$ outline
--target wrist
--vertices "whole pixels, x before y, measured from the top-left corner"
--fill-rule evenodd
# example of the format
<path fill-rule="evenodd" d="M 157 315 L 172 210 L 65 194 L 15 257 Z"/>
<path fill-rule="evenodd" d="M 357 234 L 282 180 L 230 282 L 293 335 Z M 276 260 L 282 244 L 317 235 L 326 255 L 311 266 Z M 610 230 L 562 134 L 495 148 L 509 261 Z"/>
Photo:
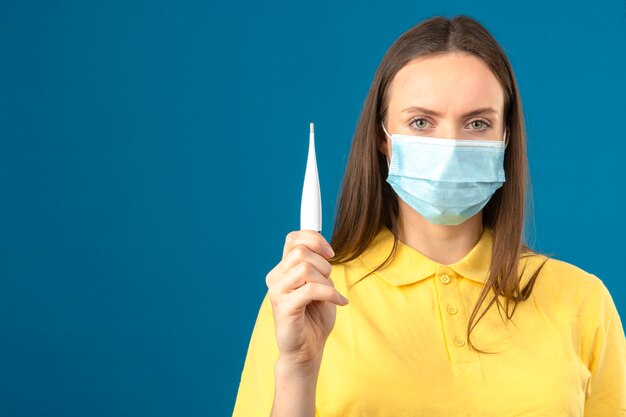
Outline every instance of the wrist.
<path fill-rule="evenodd" d="M 314 362 L 304 364 L 295 362 L 291 358 L 278 356 L 275 366 L 275 391 L 271 417 L 282 416 L 315 417 L 315 406 L 317 379 L 319 370 L 319 366 Z"/>
<path fill-rule="evenodd" d="M 321 366 L 321 356 L 311 361 L 305 361 L 307 362 L 300 361 L 296 358 L 285 355 L 279 354 L 278 358 L 275 364 L 275 373 L 277 377 L 288 378 L 311 379 L 316 380 Z"/>

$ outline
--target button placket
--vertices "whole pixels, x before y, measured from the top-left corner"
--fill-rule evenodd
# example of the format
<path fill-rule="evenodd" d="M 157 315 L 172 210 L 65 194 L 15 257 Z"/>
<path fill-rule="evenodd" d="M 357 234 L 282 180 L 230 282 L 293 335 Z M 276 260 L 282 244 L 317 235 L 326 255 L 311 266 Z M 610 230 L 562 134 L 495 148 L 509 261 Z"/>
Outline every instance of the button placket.
<path fill-rule="evenodd" d="M 459 281 L 460 277 L 450 268 L 444 265 L 440 265 L 437 270 L 436 275 L 437 292 L 441 319 L 448 351 L 451 363 L 452 370 L 456 378 L 462 379 L 471 378 L 476 374 L 474 362 L 476 359 L 467 345 L 466 336 L 466 332 L 467 320 L 465 312 L 458 307 L 463 305 L 460 290 Z"/>

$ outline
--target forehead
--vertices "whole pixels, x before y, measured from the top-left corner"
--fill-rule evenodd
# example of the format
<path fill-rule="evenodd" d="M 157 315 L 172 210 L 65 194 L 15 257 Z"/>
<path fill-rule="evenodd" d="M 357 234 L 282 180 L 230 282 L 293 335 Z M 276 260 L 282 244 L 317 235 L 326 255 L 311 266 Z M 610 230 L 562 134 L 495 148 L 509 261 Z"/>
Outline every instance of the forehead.
<path fill-rule="evenodd" d="M 388 106 L 390 112 L 397 112 L 411 106 L 422 106 L 445 114 L 468 111 L 478 107 L 493 107 L 502 113 L 504 102 L 504 94 L 500 83 L 484 61 L 480 58 L 466 53 L 447 53 L 443 55 L 434 55 L 416 58 L 405 65 L 394 77 L 389 87 L 388 95 L 389 99 Z"/>

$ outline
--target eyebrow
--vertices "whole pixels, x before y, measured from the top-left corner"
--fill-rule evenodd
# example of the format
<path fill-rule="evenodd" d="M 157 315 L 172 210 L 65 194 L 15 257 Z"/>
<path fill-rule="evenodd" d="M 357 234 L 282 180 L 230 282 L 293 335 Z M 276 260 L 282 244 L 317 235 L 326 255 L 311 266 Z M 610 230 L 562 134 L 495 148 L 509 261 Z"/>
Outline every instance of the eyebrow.
<path fill-rule="evenodd" d="M 406 113 L 419 112 L 430 115 L 438 117 L 442 117 L 442 115 L 435 111 L 421 107 L 417 106 L 413 106 L 403 110 L 402 112 Z M 474 110 L 462 115 L 464 117 L 468 117 L 480 114 L 493 113 L 499 113 L 495 109 L 488 107 L 484 108 L 481 108 Z"/>

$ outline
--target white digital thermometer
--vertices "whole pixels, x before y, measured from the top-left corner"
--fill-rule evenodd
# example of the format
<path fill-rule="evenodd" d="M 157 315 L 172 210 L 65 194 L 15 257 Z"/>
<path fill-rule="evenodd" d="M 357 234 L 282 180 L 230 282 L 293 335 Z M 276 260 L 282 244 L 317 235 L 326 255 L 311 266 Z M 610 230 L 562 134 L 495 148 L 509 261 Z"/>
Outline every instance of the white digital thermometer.
<path fill-rule="evenodd" d="M 321 232 L 322 226 L 322 215 L 321 196 L 318 172 L 316 161 L 314 134 L 314 124 L 310 122 L 309 148 L 303 187 L 301 203 L 300 230 L 312 230 Z"/>

